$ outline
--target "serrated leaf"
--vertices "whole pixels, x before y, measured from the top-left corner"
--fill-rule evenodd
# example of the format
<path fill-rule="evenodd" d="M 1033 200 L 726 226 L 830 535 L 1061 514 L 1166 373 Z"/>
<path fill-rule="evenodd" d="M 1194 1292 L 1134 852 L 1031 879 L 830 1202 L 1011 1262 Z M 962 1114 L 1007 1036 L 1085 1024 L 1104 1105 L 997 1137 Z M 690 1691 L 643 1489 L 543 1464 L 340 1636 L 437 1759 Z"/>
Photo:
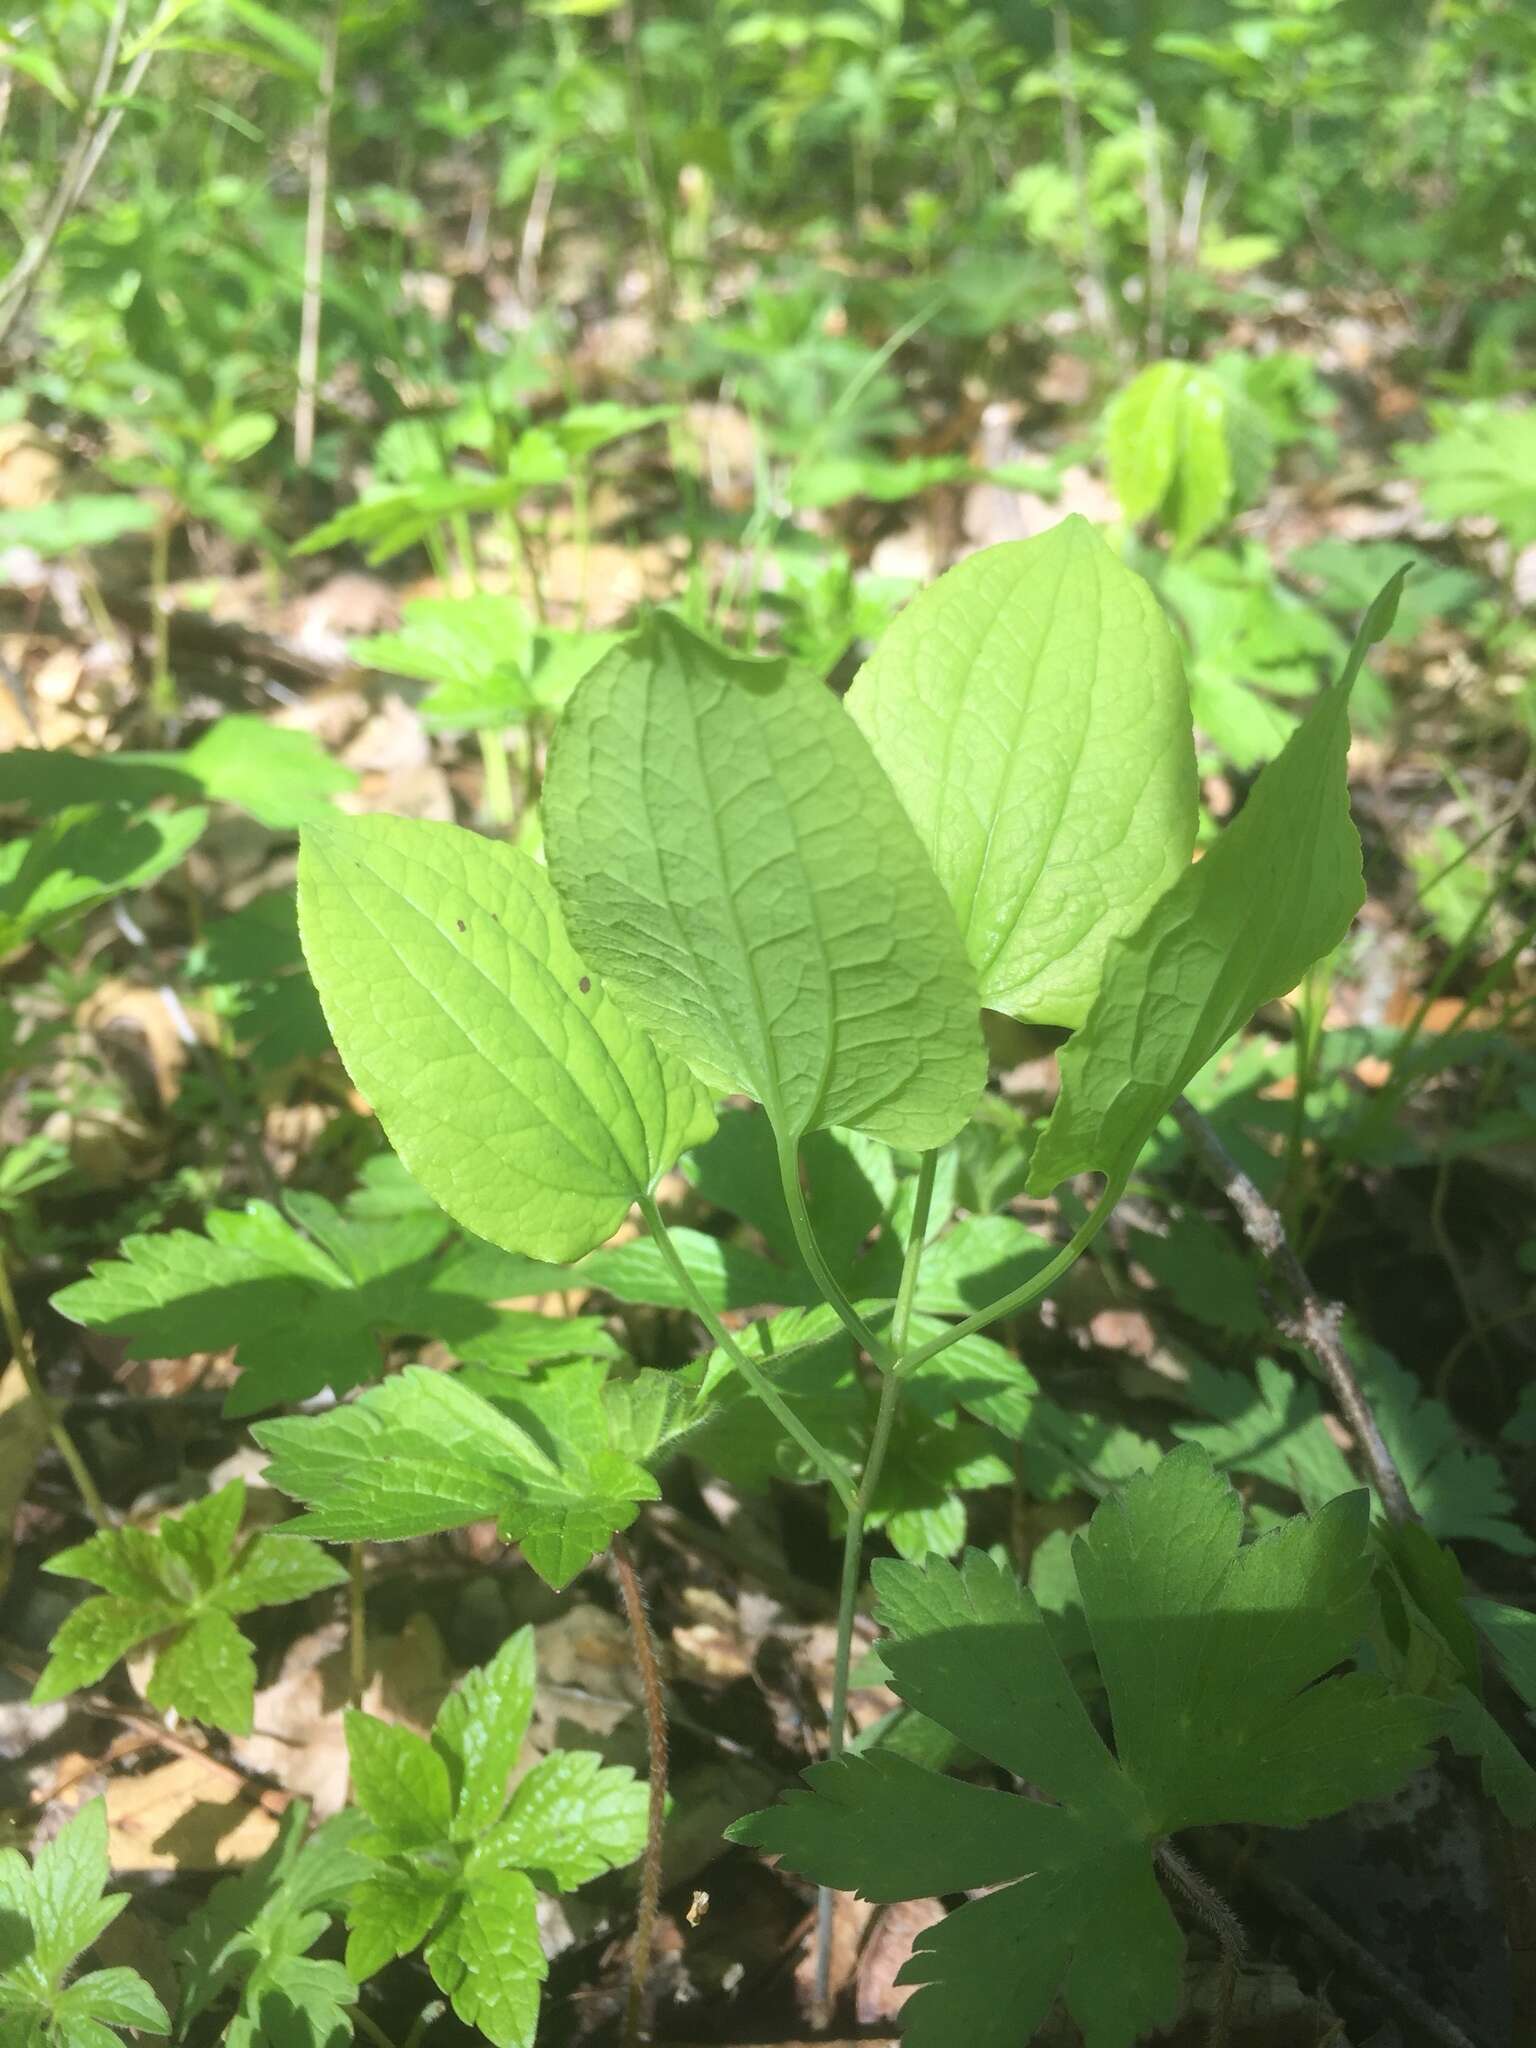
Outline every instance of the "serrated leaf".
<path fill-rule="evenodd" d="M 623 1016 L 571 946 L 546 876 L 526 855 L 452 827 L 374 816 L 305 832 L 300 867 L 300 921 L 305 950 L 338 1050 L 410 1171 L 451 1216 L 494 1243 L 554 1261 L 577 1257 L 605 1240 L 681 1151 L 714 1128 L 704 1091 Z"/>
<path fill-rule="evenodd" d="M 1240 1504 L 1197 1447 L 1179 1450 L 1100 1506 L 1074 1554 L 1082 1605 L 1110 1702 L 1116 1749 L 1111 1757 L 1066 1672 L 1036 1601 L 1003 1567 L 972 1551 L 963 1566 L 875 1564 L 888 1682 L 906 1703 L 1039 1790 L 1033 1799 L 939 1781 L 917 1785 L 913 1766 L 873 1754 L 812 1768 L 804 1791 L 729 1830 L 811 1877 L 885 1899 L 1003 1884 L 922 1936 L 902 1980 L 922 1986 L 907 2008 L 907 2041 L 916 2048 L 1010 2048 L 1037 2025 L 1059 1992 L 1091 2048 L 1124 2048 L 1175 2016 L 1183 1942 L 1153 1876 L 1152 1852 L 1161 1835 L 1184 1827 L 1247 1820 L 1288 1825 L 1391 1790 L 1416 1763 L 1444 1716 L 1436 1702 L 1392 1695 L 1379 1679 L 1325 1675 L 1357 1648 L 1370 1610 L 1366 1496 L 1357 1493 L 1242 1546 Z"/>
<path fill-rule="evenodd" d="M 60 1291 L 53 1305 L 75 1321 L 125 1337 L 132 1357 L 176 1356 L 211 1348 L 234 1348 L 244 1371 L 226 1399 L 227 1412 L 238 1415 L 378 1377 L 381 1337 L 407 1333 L 436 1337 L 471 1357 L 480 1338 L 494 1349 L 504 1318 L 491 1302 L 566 1281 L 558 1270 L 508 1260 L 488 1246 L 447 1243 L 450 1222 L 438 1209 L 392 1218 L 345 1217 L 319 1196 L 289 1193 L 286 1208 L 308 1235 L 266 1203 L 251 1202 L 243 1212 L 213 1211 L 205 1218 L 206 1236 L 185 1230 L 128 1237 L 118 1259 L 96 1262 L 88 1278 Z"/>
<path fill-rule="evenodd" d="M 400 630 L 351 641 L 349 653 L 360 665 L 436 684 L 420 708 L 424 722 L 438 727 L 493 728 L 515 723 L 533 704 L 528 678 L 533 650 L 532 622 L 520 601 L 509 595 L 480 593 L 453 598 L 419 598 L 404 605 Z"/>
<path fill-rule="evenodd" d="M 1137 929 L 1110 949 L 1101 988 L 1084 1025 L 1061 1051 L 1062 1092 L 1031 1160 L 1030 1188 L 1043 1194 L 1074 1173 L 1097 1169 L 1112 1180 L 1126 1172 L 1183 1086 L 1261 1004 L 1291 991 L 1308 968 L 1341 940 L 1364 897 L 1359 840 L 1350 817 L 1346 771 L 1349 694 L 1368 647 L 1390 626 L 1400 576 L 1387 585 L 1363 623 L 1340 683 L 1323 695 L 1274 762 L 1263 771 L 1238 817 L 1157 903 Z"/>
<path fill-rule="evenodd" d="M 785 664 L 729 657 L 663 613 L 590 672 L 567 705 L 553 742 L 543 810 L 552 873 L 576 943 L 657 1039 L 704 1074 L 763 1102 L 782 1144 L 833 1123 L 897 1143 L 928 1147 L 950 1137 L 971 1111 L 985 1078 L 975 983 L 949 908 L 920 844 L 865 739 L 829 691 Z"/>
<path fill-rule="evenodd" d="M 521 1541 L 530 1563 L 558 1589 L 633 1520 L 639 1500 L 657 1497 L 651 1476 L 617 1450 L 561 1435 L 542 1443 L 495 1405 L 450 1376 L 413 1366 L 351 1404 L 328 1414 L 260 1425 L 252 1432 L 273 1457 L 269 1478 L 279 1488 L 315 1505 L 298 1527 L 324 1539 L 386 1541 L 448 1530 L 494 1516 L 506 1541 Z M 530 1397 L 527 1383 L 516 1382 L 519 1403 Z"/>
<path fill-rule="evenodd" d="M 345 1580 L 345 1571 L 309 1544 L 294 1545 L 292 1565 L 273 1570 L 263 1562 L 276 1538 L 262 1535 L 241 1553 L 236 1542 L 245 1502 L 245 1483 L 238 1479 L 149 1530 L 131 1527 L 106 1530 L 48 1560 L 47 1569 L 59 1575 L 81 1577 L 108 1590 L 81 1603 L 59 1629 L 33 1697 L 39 1702 L 56 1699 L 103 1676 L 118 1659 L 140 1643 L 165 1636 L 145 1692 L 150 1702 L 243 1734 L 249 1730 L 254 1671 L 250 1648 L 229 1615 L 290 1600 Z"/>
<path fill-rule="evenodd" d="M 481 1833 L 497 1819 L 506 1804 L 508 1779 L 518 1760 L 535 1699 L 535 1645 L 531 1626 L 516 1631 L 488 1663 L 467 1673 L 439 1710 L 431 1741 L 448 1766 L 453 1792 L 453 1838 L 464 1839 Z"/>
<path fill-rule="evenodd" d="M 543 1980 L 549 1970 L 538 1937 L 536 1897 L 532 1883 L 520 1872 L 492 1871 L 478 1878 L 473 1893 L 456 1893 L 452 1910 L 425 1950 L 427 1964 L 438 1987 L 448 1996 L 457 2015 L 468 2027 L 477 2028 L 495 2048 L 533 2048 Z"/>
<path fill-rule="evenodd" d="M 255 1677 L 254 1655 L 249 1644 L 230 1615 L 214 1610 L 195 1616 L 158 1655 L 144 1694 L 150 1704 L 243 1735 L 250 1734 Z"/>
<path fill-rule="evenodd" d="M 898 615 L 846 699 L 913 822 L 954 908 L 987 1006 L 1024 1020 L 1070 1025 L 1081 1024 L 1096 991 L 1110 939 L 1132 930 L 1189 861 L 1197 810 L 1189 703 L 1178 650 L 1165 616 L 1145 581 L 1122 566 L 1095 529 L 1075 514 L 1040 536 L 982 550 L 951 569 Z"/>
<path fill-rule="evenodd" d="M 223 2040 L 234 2048 L 333 2048 L 333 2042 L 350 2040 L 350 2028 L 338 2034 L 341 2010 L 356 1999 L 351 1980 L 336 1964 L 308 1961 L 305 1953 L 326 1933 L 332 1915 L 373 1866 L 353 1845 L 369 1824 L 355 1807 L 336 1815 L 306 1839 L 309 1805 L 299 1800 L 287 1809 L 271 1849 L 244 1871 L 220 1882 L 173 1939 L 180 1977 L 178 2027 L 182 2031 L 220 1997 L 236 1989 L 239 2001 Z"/>
<path fill-rule="evenodd" d="M 1450 1411 L 1385 1351 L 1374 1345 L 1358 1345 L 1362 1383 L 1408 1493 L 1429 1532 L 1439 1540 L 1470 1539 L 1492 1543 L 1511 1555 L 1526 1557 L 1536 1554 L 1536 1545 L 1513 1518 L 1516 1504 L 1496 1456 L 1468 1444 Z"/>
<path fill-rule="evenodd" d="M 19 2021 L 21 2042 L 43 2048 L 75 2037 L 122 2048 L 111 2027 L 126 2024 L 157 2035 L 169 2032 L 168 2016 L 148 1985 L 132 1970 L 116 1968 L 91 1973 L 66 1983 L 76 1959 L 95 1942 L 129 1902 L 127 1893 L 101 1897 L 109 1872 L 105 1802 L 98 1798 L 85 1805 L 29 1862 L 15 1849 L 0 1849 L 0 2019 Z"/>
<path fill-rule="evenodd" d="M 519 1783 L 505 1817 L 478 1846 L 471 1867 L 514 1867 L 538 1872 L 558 1891 L 571 1890 L 610 1869 L 621 1867 L 639 1857 L 646 1840 L 649 1788 L 626 1766 L 605 1766 L 599 1756 L 589 1751 L 557 1751 L 536 1764 Z"/>
<path fill-rule="evenodd" d="M 345 1728 L 352 1787 L 357 1801 L 392 1850 L 432 1846 L 448 1838 L 453 1811 L 448 1765 L 428 1741 L 411 1729 L 381 1720 L 355 1708 L 346 1709 Z"/>
<path fill-rule="evenodd" d="M 439 1919 L 452 1890 L 448 1873 L 435 1873 L 415 1867 L 378 1867 L 350 1893 L 346 1908 L 349 1927 L 345 1966 L 354 1978 L 362 1982 L 391 1960 L 421 1945 Z"/>
<path fill-rule="evenodd" d="M 1159 510 L 1180 551 L 1186 551 L 1225 520 L 1233 508 L 1238 486 L 1236 457 L 1242 456 L 1248 495 L 1267 470 L 1270 452 L 1262 416 L 1244 397 L 1208 369 L 1169 360 L 1149 366 L 1111 403 L 1106 416 L 1106 443 L 1111 483 L 1128 519 L 1141 520 Z"/>

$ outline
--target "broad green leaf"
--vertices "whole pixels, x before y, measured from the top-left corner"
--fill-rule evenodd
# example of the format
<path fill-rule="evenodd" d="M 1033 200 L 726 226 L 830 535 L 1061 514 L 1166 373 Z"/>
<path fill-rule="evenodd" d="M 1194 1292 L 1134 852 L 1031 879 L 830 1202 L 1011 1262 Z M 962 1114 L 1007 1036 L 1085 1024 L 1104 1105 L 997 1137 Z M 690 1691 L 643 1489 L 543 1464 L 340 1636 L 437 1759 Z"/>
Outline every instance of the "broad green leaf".
<path fill-rule="evenodd" d="M 457 1893 L 447 1918 L 424 1951 L 433 1978 L 465 2025 L 480 2032 L 495 2048 L 533 2048 L 543 1980 L 549 1970 L 539 1940 L 534 1887 L 526 1875 L 515 1871 L 489 1871 L 478 1877 L 472 1891 Z"/>
<path fill-rule="evenodd" d="M 1349 695 L 1367 649 L 1391 624 L 1400 576 L 1381 592 L 1363 624 L 1340 682 L 1323 695 L 1275 761 L 1263 771 L 1237 818 L 1152 908 L 1139 927 L 1111 948 L 1101 987 L 1085 1023 L 1061 1052 L 1062 1093 L 1032 1157 L 1029 1187 L 1042 1194 L 1073 1174 L 1096 1169 L 1113 1180 L 1126 1172 L 1183 1086 L 1260 1005 L 1293 990 L 1308 967 L 1339 943 L 1364 898 L 1359 841 L 1350 817 L 1346 771 Z"/>
<path fill-rule="evenodd" d="M 300 869 L 300 923 L 305 950 L 338 1050 L 412 1174 L 452 1217 L 492 1242 L 548 1260 L 575 1258 L 605 1240 L 684 1148 L 707 1137 L 715 1119 L 701 1087 L 622 1013 L 570 944 L 548 879 L 527 856 L 454 827 L 374 816 L 305 831 Z"/>
<path fill-rule="evenodd" d="M 101 1897 L 109 1872 L 106 1804 L 98 1798 L 86 1804 L 29 1862 L 15 1848 L 0 1849 L 0 2035 L 24 2048 L 71 2048 L 76 2041 L 98 2048 L 122 2048 L 111 2027 L 130 2026 L 159 2036 L 170 2032 L 169 2016 L 146 1982 L 130 1968 L 105 1969 L 68 1980 L 74 1964 L 129 1904 L 127 1893 Z"/>
<path fill-rule="evenodd" d="M 354 1707 L 346 1709 L 345 1726 L 351 1781 L 356 1799 L 392 1851 L 432 1846 L 448 1838 L 451 1823 L 452 1795 L 447 1762 L 427 1740 L 407 1727 L 383 1721 Z"/>
<path fill-rule="evenodd" d="M 1536 1613 L 1510 1605 L 1476 1597 L 1466 1603 L 1472 1621 L 1493 1647 L 1501 1669 L 1526 1706 L 1536 1712 Z"/>
<path fill-rule="evenodd" d="M 445 1701 L 433 1726 L 432 1743 L 447 1763 L 453 1790 L 453 1834 L 456 1839 L 476 1836 L 493 1823 L 506 1805 L 508 1780 L 518 1758 L 533 1710 L 535 1691 L 535 1648 L 532 1628 L 526 1626 L 513 1634 L 487 1664 L 469 1672 Z"/>
<path fill-rule="evenodd" d="M 270 1482 L 313 1506 L 295 1527 L 323 1539 L 388 1541 L 448 1530 L 494 1516 L 504 1540 L 521 1542 L 529 1562 L 557 1589 L 605 1547 L 614 1530 L 630 1526 L 640 1501 L 658 1495 L 649 1473 L 609 1443 L 555 1434 L 541 1443 L 497 1406 L 451 1376 L 411 1366 L 347 1406 L 323 1415 L 257 1425 L 252 1433 L 271 1455 Z M 529 1391 L 518 1382 L 520 1402 Z"/>
<path fill-rule="evenodd" d="M 1451 520 L 1492 517 L 1500 524 L 1517 550 L 1536 540 L 1536 416 L 1526 409 L 1512 410 L 1484 401 L 1476 401 L 1448 412 L 1440 430 L 1430 442 L 1399 442 L 1392 451 L 1396 462 L 1420 480 L 1425 504 L 1434 515 Z"/>
<path fill-rule="evenodd" d="M 1185 366 L 1173 361 L 1150 365 L 1112 402 L 1105 419 L 1106 444 L 1111 482 L 1127 519 L 1141 521 L 1159 508 L 1171 487 L 1179 455 L 1179 418 Z"/>
<path fill-rule="evenodd" d="M 1185 1446 L 1100 1506 L 1074 1552 L 1081 1605 L 1109 1699 L 1116 1751 L 1110 1755 L 1065 1668 L 1037 1602 L 1002 1566 L 973 1551 L 962 1566 L 875 1564 L 888 1682 L 908 1705 L 1037 1790 L 1031 1797 L 951 1783 L 878 1751 L 811 1768 L 803 1790 L 728 1830 L 810 1877 L 884 1900 L 1001 1885 L 923 1935 L 900 1980 L 922 1986 L 905 2013 L 908 2048 L 1017 2048 L 1061 1995 L 1090 2048 L 1127 2048 L 1176 2015 L 1183 1940 L 1154 1878 L 1153 1855 L 1162 1836 L 1185 1827 L 1245 1821 L 1287 1826 L 1390 1791 L 1416 1764 L 1445 1717 L 1437 1701 L 1392 1694 L 1379 1678 L 1327 1675 L 1357 1650 L 1372 1612 L 1366 1496 L 1356 1493 L 1243 1546 L 1241 1505 L 1198 1448 Z"/>
<path fill-rule="evenodd" d="M 1024 1020 L 1081 1024 L 1097 989 L 1110 940 L 1131 930 L 1186 866 L 1194 839 L 1197 805 L 1188 695 L 1176 643 L 1161 608 L 1142 578 L 1124 568 L 1094 528 L 1075 514 L 1039 537 L 985 549 L 951 569 L 900 613 L 857 678 L 847 700 L 918 832 L 954 908 L 987 1006 Z"/>
<path fill-rule="evenodd" d="M 105 1589 L 73 1610 L 58 1631 L 33 1696 L 38 1702 L 57 1699 L 98 1679 L 137 1644 L 163 1637 L 145 1693 L 150 1702 L 243 1734 L 250 1726 L 255 1665 L 248 1645 L 230 1615 L 290 1601 L 345 1582 L 345 1569 L 308 1542 L 260 1534 L 242 1550 L 237 1537 L 245 1503 L 245 1483 L 238 1479 L 151 1530 L 132 1527 L 105 1530 L 47 1560 L 50 1573 L 84 1579 Z"/>
<path fill-rule="evenodd" d="M 573 1283 L 563 1270 L 518 1260 L 487 1246 L 449 1242 L 450 1220 L 433 1206 L 399 1217 L 344 1216 L 319 1196 L 289 1192 L 286 1216 L 257 1201 L 241 1212 L 213 1211 L 205 1218 L 206 1236 L 184 1230 L 125 1238 L 119 1259 L 96 1263 L 88 1278 L 60 1291 L 53 1305 L 72 1320 L 122 1336 L 132 1357 L 178 1356 L 213 1348 L 234 1348 L 243 1371 L 226 1400 L 227 1412 L 238 1415 L 377 1378 L 381 1369 L 380 1339 L 398 1335 L 434 1336 L 462 1356 L 531 1360 L 604 1350 L 591 1330 L 537 1317 L 543 1336 L 522 1313 L 495 1309 L 493 1302 Z"/>
<path fill-rule="evenodd" d="M 183 858 L 206 825 L 206 812 L 195 807 L 177 812 L 146 812 L 129 817 L 113 807 L 70 807 L 49 818 L 34 835 L 0 844 L 0 955 L 119 894 L 147 886 Z"/>
<path fill-rule="evenodd" d="M 952 914 L 913 829 L 860 731 L 827 689 L 783 663 L 735 659 L 663 613 L 592 669 L 569 702 L 554 739 L 543 807 L 552 873 L 577 946 L 658 1040 L 708 1078 L 762 1101 L 783 1144 L 827 1124 L 847 1125 L 900 1145 L 931 1146 L 953 1135 L 972 1109 L 985 1077 L 976 988 Z"/>

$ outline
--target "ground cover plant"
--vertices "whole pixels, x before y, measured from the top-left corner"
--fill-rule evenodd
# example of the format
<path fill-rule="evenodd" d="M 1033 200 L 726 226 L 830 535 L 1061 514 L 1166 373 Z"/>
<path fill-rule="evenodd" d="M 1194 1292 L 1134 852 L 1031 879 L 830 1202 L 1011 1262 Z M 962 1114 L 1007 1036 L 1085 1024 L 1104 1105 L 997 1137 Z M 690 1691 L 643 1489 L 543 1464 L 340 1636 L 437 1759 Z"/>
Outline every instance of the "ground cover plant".
<path fill-rule="evenodd" d="M 154 2039 L 272 2048 L 828 2043 L 1519 2044 L 1530 2032 L 1536 1709 L 1531 747 L 1532 27 L 1500 0 L 1409 8 L 1390 33 L 1365 4 L 976 7 L 946 0 L 682 7 L 51 0 L 0 30 L 0 976 L 0 2039 L 54 2048 Z"/>

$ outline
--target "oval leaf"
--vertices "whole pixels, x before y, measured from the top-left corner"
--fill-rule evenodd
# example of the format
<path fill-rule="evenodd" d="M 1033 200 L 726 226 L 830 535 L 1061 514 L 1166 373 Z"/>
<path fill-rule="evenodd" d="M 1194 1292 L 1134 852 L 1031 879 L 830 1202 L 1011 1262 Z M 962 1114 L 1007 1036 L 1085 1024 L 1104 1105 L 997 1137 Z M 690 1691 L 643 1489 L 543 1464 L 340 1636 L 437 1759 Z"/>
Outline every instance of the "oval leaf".
<path fill-rule="evenodd" d="M 988 1006 L 1027 1021 L 1076 1026 L 1087 1016 L 1110 940 L 1131 929 L 1189 862 L 1198 804 L 1189 702 L 1177 647 L 1162 610 L 1144 580 L 1124 567 L 1092 526 L 1075 514 L 1038 538 L 991 547 L 967 558 L 911 603 L 890 628 L 851 689 L 848 705 L 890 777 L 950 897 Z"/>
<path fill-rule="evenodd" d="M 1340 682 L 1321 697 L 1276 759 L 1261 774 L 1237 819 L 1154 906 L 1138 930 L 1114 948 L 1088 1021 L 1059 1055 L 1063 1089 L 1033 1156 L 1030 1191 L 1042 1194 L 1077 1172 L 1098 1170 L 1113 1179 L 1128 1169 L 1181 1089 L 1262 1004 L 1290 992 L 1310 966 L 1340 942 L 1364 899 L 1360 843 L 1351 819 L 1346 772 L 1350 694 L 1367 646 L 1390 630 L 1405 569 L 1393 578 L 1369 610 Z"/>
<path fill-rule="evenodd" d="M 824 686 L 784 664 L 729 657 L 662 613 L 597 665 L 574 693 L 555 736 L 543 807 L 552 874 L 576 942 L 668 1049 L 764 1103 L 782 1140 L 832 1123 L 864 1130 L 891 1143 L 925 1147 L 943 1142 L 963 1124 L 985 1083 L 977 988 L 946 898 L 900 803 L 858 728 Z"/>
<path fill-rule="evenodd" d="M 699 1084 L 622 1015 L 570 945 L 547 876 L 527 855 L 452 826 L 382 817 L 346 819 L 304 831 L 299 880 L 300 924 L 305 953 L 340 1055 L 410 1171 L 440 1205 L 465 1227 L 505 1248 L 556 1261 L 577 1257 L 612 1236 L 631 1205 L 684 1150 L 713 1132 L 714 1114 Z"/>

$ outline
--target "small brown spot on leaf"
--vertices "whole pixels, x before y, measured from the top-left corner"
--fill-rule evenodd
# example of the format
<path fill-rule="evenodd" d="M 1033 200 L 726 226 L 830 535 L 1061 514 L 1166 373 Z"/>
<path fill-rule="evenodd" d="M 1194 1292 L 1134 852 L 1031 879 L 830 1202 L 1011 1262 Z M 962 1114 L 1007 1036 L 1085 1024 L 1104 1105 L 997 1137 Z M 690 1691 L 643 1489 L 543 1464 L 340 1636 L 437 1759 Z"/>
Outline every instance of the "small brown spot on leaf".
<path fill-rule="evenodd" d="M 578 984 L 580 992 L 584 995 L 590 992 L 591 986 L 591 982 L 590 977 L 583 975 L 580 979 Z"/>
<path fill-rule="evenodd" d="M 456 919 L 457 930 L 462 933 L 466 931 L 466 922 L 462 919 Z"/>

